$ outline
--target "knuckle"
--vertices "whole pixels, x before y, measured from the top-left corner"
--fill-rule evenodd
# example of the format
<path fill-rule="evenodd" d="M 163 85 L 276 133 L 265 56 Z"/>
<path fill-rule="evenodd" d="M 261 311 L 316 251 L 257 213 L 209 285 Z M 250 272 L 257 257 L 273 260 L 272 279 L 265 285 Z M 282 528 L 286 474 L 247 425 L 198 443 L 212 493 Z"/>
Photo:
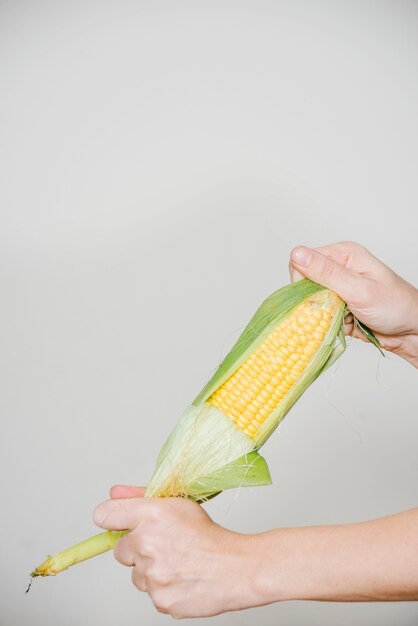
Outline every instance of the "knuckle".
<path fill-rule="evenodd" d="M 351 247 L 357 247 L 360 245 L 355 242 L 351 240 L 343 240 L 337 243 L 339 244 L 336 244 L 340 246 Z"/>
<path fill-rule="evenodd" d="M 138 590 L 142 592 L 146 592 L 147 590 L 147 585 L 145 576 L 143 575 L 134 568 L 133 568 L 131 576 L 132 582 L 138 589 Z"/>
<path fill-rule="evenodd" d="M 342 243 L 349 253 L 354 254 L 358 257 L 360 256 L 369 255 L 370 257 L 370 251 L 363 245 L 357 242 L 351 241 L 344 241 Z"/>
<path fill-rule="evenodd" d="M 172 606 L 172 602 L 171 598 L 167 592 L 159 590 L 155 590 L 157 591 L 152 592 L 151 598 L 158 612 L 166 614 L 171 614 Z"/>
<path fill-rule="evenodd" d="M 167 586 L 171 582 L 172 578 L 167 571 L 163 568 L 154 565 L 149 567 L 147 571 L 147 576 L 150 582 L 154 586 Z"/>
<path fill-rule="evenodd" d="M 119 563 L 124 565 L 125 563 L 124 553 L 122 552 L 121 548 L 117 545 L 116 545 L 113 552 L 114 556 L 114 557 Z"/>
<path fill-rule="evenodd" d="M 156 501 L 152 502 L 152 506 L 150 506 L 147 512 L 147 521 L 151 527 L 155 527 L 164 517 L 164 513 L 162 509 L 166 503 Z"/>
<path fill-rule="evenodd" d="M 122 537 L 117 543 L 113 550 L 114 557 L 117 561 L 123 565 L 131 566 L 132 560 L 130 557 L 131 552 L 129 548 L 129 541 L 127 537 Z"/>
<path fill-rule="evenodd" d="M 153 537 L 148 534 L 138 537 L 138 551 L 141 556 L 147 557 L 152 559 L 156 558 L 158 554 L 158 550 L 156 541 L 154 541 Z"/>
<path fill-rule="evenodd" d="M 335 269 L 335 262 L 329 257 L 325 257 L 322 267 L 321 272 L 321 277 L 326 280 L 332 277 L 333 274 Z"/>

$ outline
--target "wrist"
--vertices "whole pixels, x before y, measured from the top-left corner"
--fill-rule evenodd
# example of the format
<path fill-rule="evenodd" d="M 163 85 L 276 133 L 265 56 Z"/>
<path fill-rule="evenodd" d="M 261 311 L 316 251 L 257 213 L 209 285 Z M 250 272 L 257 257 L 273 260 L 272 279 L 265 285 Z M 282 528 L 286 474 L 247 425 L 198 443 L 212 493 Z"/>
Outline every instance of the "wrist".
<path fill-rule="evenodd" d="M 233 537 L 229 538 L 228 543 L 222 550 L 222 567 L 225 574 L 225 585 L 229 590 L 228 607 L 224 610 L 231 610 L 244 609 L 269 604 L 286 598 L 278 593 L 277 584 L 278 573 L 281 569 L 281 560 L 272 554 L 272 540 L 270 535 L 278 531 L 272 531 L 253 535 L 236 533 L 232 533 Z M 274 547 L 276 548 L 278 540 L 274 539 Z M 224 550 L 228 545 L 228 550 Z"/>
<path fill-rule="evenodd" d="M 391 351 L 404 359 L 413 365 L 418 368 L 418 334 L 414 334 L 406 335 L 400 338 L 398 344 L 390 349 Z"/>
<path fill-rule="evenodd" d="M 403 300 L 403 311 L 404 319 L 409 321 L 408 325 L 404 329 L 402 334 L 398 335 L 398 342 L 391 350 L 418 368 L 418 289 L 405 281 L 405 289 L 401 299 Z"/>
<path fill-rule="evenodd" d="M 295 561 L 295 555 L 289 547 L 287 539 L 287 529 L 276 529 L 254 535 L 246 536 L 247 561 L 250 565 L 250 572 L 251 578 L 250 589 L 254 602 L 252 606 L 259 606 L 276 602 L 292 599 L 292 569 L 299 579 L 300 571 Z"/>

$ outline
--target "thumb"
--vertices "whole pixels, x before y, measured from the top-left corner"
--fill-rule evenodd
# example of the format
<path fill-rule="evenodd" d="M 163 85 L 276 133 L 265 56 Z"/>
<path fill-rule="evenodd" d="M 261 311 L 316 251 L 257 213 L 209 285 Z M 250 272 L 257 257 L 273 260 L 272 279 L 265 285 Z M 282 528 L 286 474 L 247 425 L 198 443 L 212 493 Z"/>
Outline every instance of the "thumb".
<path fill-rule="evenodd" d="M 331 257 L 326 256 L 315 250 L 304 246 L 298 246 L 291 251 L 291 264 L 297 271 L 305 277 L 321 285 L 334 291 L 344 300 L 349 303 L 358 289 L 360 277 L 354 272 L 337 263 Z"/>
<path fill-rule="evenodd" d="M 95 508 L 93 518 L 96 525 L 104 529 L 111 530 L 132 530 L 138 526 L 141 517 L 146 511 L 149 504 L 144 498 L 131 498 L 127 499 L 113 499 L 105 501 Z"/>

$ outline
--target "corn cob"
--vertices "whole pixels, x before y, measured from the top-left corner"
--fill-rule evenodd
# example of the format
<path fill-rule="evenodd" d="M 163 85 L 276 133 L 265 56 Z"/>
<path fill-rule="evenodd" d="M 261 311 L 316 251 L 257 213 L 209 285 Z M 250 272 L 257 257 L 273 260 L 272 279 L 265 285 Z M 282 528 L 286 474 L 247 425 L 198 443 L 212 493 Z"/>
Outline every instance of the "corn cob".
<path fill-rule="evenodd" d="M 327 365 L 344 351 L 345 343 L 342 327 L 345 304 L 336 294 L 307 280 L 303 280 L 276 291 L 262 304 L 232 349 L 208 383 L 186 411 L 163 448 L 157 462 L 157 469 L 147 489 L 148 496 L 182 496 L 201 501 L 226 488 L 246 485 L 250 477 L 253 485 L 257 475 L 260 485 L 269 481 L 268 469 L 262 457 L 253 455 L 271 434 L 297 399 Z M 250 471 L 247 466 L 248 453 L 252 453 Z M 227 473 L 234 470 L 234 481 Z M 241 467 L 241 476 L 237 471 L 237 464 Z M 227 474 L 230 479 L 225 487 Z"/>
<path fill-rule="evenodd" d="M 157 461 L 157 467 L 145 493 L 148 497 L 186 497 L 201 503 L 227 488 L 270 484 L 271 480 L 267 464 L 258 451 L 303 392 L 346 348 L 342 327 L 346 306 L 335 293 L 305 279 L 277 291 L 264 301 L 216 372 L 185 412 L 162 448 Z M 74 564 L 111 548 L 125 531 L 115 533 L 109 531 L 95 536 L 46 561 L 31 573 L 31 577 L 53 575 Z M 379 344 L 368 328 L 372 343 Z"/>
<path fill-rule="evenodd" d="M 295 385 L 322 342 L 331 325 L 334 314 L 339 305 L 339 299 L 329 292 L 320 292 L 295 308 L 291 315 L 279 324 L 237 370 L 210 397 L 208 402 L 230 417 L 237 426 L 254 439 L 265 421 L 280 404 Z"/>

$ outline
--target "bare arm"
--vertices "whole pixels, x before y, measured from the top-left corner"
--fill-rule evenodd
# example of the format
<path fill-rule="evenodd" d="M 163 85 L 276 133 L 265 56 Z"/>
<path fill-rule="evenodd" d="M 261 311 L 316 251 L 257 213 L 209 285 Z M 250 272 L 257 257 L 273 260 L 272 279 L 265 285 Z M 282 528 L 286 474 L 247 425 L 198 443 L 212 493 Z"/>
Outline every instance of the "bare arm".
<path fill-rule="evenodd" d="M 390 516 L 357 524 L 281 529 L 261 534 L 255 538 L 258 556 L 265 566 L 258 572 L 267 601 L 294 599 L 340 601 L 385 601 L 418 600 L 418 508 Z"/>
<path fill-rule="evenodd" d="M 95 521 L 100 527 L 115 530 L 128 528 L 132 531 L 120 540 L 115 549 L 115 556 L 122 564 L 132 567 L 132 580 L 139 590 L 148 592 L 157 609 L 176 617 L 202 617 L 287 600 L 363 601 L 378 600 L 418 600 L 418 509 L 371 521 L 355 524 L 279 529 L 252 535 L 244 535 L 230 531 L 214 523 L 200 506 L 188 500 L 142 498 L 143 490 L 133 487 L 116 487 L 112 489 L 112 497 L 120 496 L 124 498 L 108 500 L 95 510 Z"/>

